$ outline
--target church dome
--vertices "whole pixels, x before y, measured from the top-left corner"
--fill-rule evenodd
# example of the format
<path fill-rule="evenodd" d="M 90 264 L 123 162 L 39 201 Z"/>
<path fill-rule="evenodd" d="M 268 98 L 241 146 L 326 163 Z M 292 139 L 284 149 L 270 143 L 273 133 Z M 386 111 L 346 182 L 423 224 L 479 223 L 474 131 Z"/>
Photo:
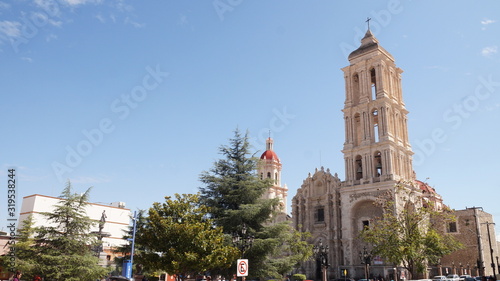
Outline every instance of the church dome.
<path fill-rule="evenodd" d="M 348 59 L 351 60 L 364 54 L 370 53 L 371 52 L 377 51 L 377 50 L 387 55 L 390 59 L 394 61 L 394 59 L 385 49 L 380 46 L 378 41 L 371 32 L 372 31 L 368 30 L 367 31 L 365 35 L 361 40 L 361 45 L 360 47 L 349 54 Z"/>
<path fill-rule="evenodd" d="M 274 160 L 278 162 L 280 162 L 280 161 L 277 155 L 274 151 L 270 150 L 267 150 L 261 155 L 260 159 L 265 160 Z"/>
<path fill-rule="evenodd" d="M 430 186 L 426 183 L 423 182 L 419 180 L 416 180 L 418 186 L 423 193 L 436 194 L 436 193 L 435 189 Z"/>
<path fill-rule="evenodd" d="M 280 161 L 277 155 L 273 150 L 273 141 L 271 137 L 269 137 L 266 141 L 266 151 L 261 155 L 260 159 L 263 160 L 273 160 L 278 162 L 279 163 Z"/>

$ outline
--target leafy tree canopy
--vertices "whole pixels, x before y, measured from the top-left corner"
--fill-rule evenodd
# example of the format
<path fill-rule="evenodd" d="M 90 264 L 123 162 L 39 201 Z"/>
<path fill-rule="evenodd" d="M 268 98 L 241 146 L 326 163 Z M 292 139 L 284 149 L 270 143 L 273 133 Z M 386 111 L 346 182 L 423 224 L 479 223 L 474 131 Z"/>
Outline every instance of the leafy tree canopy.
<path fill-rule="evenodd" d="M 148 216 L 143 227 L 138 230 L 136 238 L 137 243 L 145 248 L 141 258 L 147 268 L 163 270 L 169 273 L 184 276 L 201 272 L 216 268 L 228 268 L 238 255 L 237 250 L 228 244 L 227 238 L 223 233 L 221 227 L 214 226 L 213 220 L 207 217 L 207 207 L 200 204 L 198 194 L 176 194 L 174 199 L 167 196 L 164 203 L 154 203 L 148 212 Z"/>
<path fill-rule="evenodd" d="M 432 202 L 422 202 L 422 197 L 418 190 L 410 183 L 397 183 L 395 192 L 386 194 L 376 202 L 383 210 L 383 216 L 375 219 L 373 223 L 362 231 L 361 238 L 373 246 L 372 253 L 383 257 L 387 262 L 405 267 L 415 277 L 424 272 L 428 263 L 435 264 L 439 258 L 460 248 L 461 244 L 452 236 L 441 231 L 447 223 L 453 221 L 454 217 L 448 209 L 437 210 Z M 407 204 L 402 208 L 398 208 L 397 204 L 398 200 Z"/>

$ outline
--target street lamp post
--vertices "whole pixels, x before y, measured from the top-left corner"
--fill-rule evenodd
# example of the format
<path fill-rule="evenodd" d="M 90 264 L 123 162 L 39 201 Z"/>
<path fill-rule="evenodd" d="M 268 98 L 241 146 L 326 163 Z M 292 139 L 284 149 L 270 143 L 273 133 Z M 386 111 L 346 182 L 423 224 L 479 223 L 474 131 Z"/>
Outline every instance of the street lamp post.
<path fill-rule="evenodd" d="M 233 233 L 232 238 L 233 245 L 239 249 L 241 253 L 241 258 L 244 258 L 245 254 L 245 252 L 253 246 L 254 238 L 255 237 L 251 235 L 247 235 L 247 228 L 246 224 L 243 224 L 241 232 L 241 236 L 236 232 Z M 246 277 L 242 277 L 241 280 L 244 281 Z"/>
<path fill-rule="evenodd" d="M 134 280 L 133 275 L 133 264 L 135 248 L 135 242 L 137 226 L 137 213 L 138 212 L 134 211 L 134 215 L 132 219 L 133 221 L 133 229 L 131 243 L 131 247 L 130 266 L 130 271 L 127 271 L 124 275 L 131 280 Z"/>
<path fill-rule="evenodd" d="M 359 253 L 360 257 L 361 263 L 364 264 L 365 278 L 366 279 L 368 280 L 369 274 L 369 265 L 370 267 L 372 257 L 370 252 L 367 251 L 366 247 L 364 247 L 362 252 Z"/>
<path fill-rule="evenodd" d="M 243 224 L 241 232 L 241 237 L 237 232 L 233 233 L 232 239 L 233 245 L 237 247 L 241 252 L 241 257 L 243 258 L 245 254 L 246 251 L 252 247 L 254 239 L 254 236 L 248 235 L 246 234 L 247 230 L 247 228 L 245 224 Z"/>
<path fill-rule="evenodd" d="M 328 257 L 329 247 L 328 245 L 324 246 L 323 247 L 322 241 L 320 238 L 319 243 L 320 244 L 313 246 L 313 251 L 317 259 L 317 264 L 319 264 L 321 269 L 321 279 L 322 281 L 326 281 L 327 279 L 327 270 L 329 266 L 328 261 Z"/>

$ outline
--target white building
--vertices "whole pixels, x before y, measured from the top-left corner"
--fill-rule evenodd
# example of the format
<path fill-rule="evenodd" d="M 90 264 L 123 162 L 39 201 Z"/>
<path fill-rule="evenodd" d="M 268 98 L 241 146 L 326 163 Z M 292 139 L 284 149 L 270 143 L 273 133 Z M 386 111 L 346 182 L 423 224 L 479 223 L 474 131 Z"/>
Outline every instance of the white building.
<path fill-rule="evenodd" d="M 124 234 L 129 230 L 131 215 L 130 209 L 126 209 L 124 202 L 117 202 L 107 205 L 103 204 L 89 203 L 86 208 L 86 215 L 96 222 L 91 231 L 99 232 L 99 222 L 105 213 L 105 222 L 102 231 L 107 236 L 103 238 L 103 250 L 106 254 L 106 258 L 111 261 L 112 254 L 110 248 L 123 245 L 129 243 L 128 241 L 123 239 Z M 24 197 L 23 200 L 19 218 L 19 224 L 22 228 L 22 222 L 32 214 L 35 226 L 47 225 L 48 223 L 42 213 L 47 212 L 53 212 L 54 206 L 62 200 L 61 198 L 35 194 Z"/>

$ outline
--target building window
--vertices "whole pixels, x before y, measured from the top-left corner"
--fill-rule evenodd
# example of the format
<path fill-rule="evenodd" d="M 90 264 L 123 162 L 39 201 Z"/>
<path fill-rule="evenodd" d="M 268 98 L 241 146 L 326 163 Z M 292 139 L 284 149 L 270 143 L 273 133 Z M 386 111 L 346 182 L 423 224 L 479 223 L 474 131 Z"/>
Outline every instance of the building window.
<path fill-rule="evenodd" d="M 451 233 L 456 233 L 457 231 L 457 226 L 456 222 L 450 222 L 448 225 L 448 232 Z"/>
<path fill-rule="evenodd" d="M 371 88 L 372 100 L 376 100 L 377 87 L 376 82 L 376 76 L 375 69 L 372 68 L 370 72 L 371 80 Z"/>
<path fill-rule="evenodd" d="M 378 118 L 378 109 L 377 111 L 376 109 L 372 111 L 372 115 L 373 133 L 373 140 L 375 143 L 379 142 L 379 135 Z"/>
<path fill-rule="evenodd" d="M 363 220 L 362 223 L 362 227 L 363 231 L 364 229 L 368 229 L 369 227 L 369 221 L 367 220 Z"/>
<path fill-rule="evenodd" d="M 317 207 L 315 214 L 315 222 L 323 222 L 325 221 L 324 212 L 324 208 L 322 207 L 318 208 Z"/>

